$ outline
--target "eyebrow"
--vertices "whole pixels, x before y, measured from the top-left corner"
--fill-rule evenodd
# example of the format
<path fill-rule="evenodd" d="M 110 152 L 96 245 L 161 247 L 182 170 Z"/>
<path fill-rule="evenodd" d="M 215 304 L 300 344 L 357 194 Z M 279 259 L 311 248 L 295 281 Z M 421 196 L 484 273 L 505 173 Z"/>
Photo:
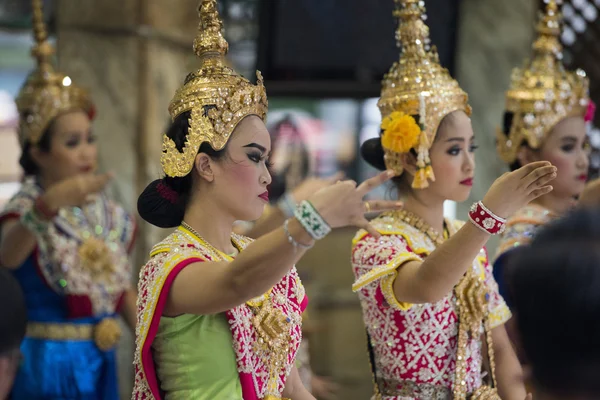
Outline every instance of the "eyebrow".
<path fill-rule="evenodd" d="M 569 136 L 561 138 L 561 141 L 565 142 L 570 141 L 568 142 L 572 141 L 576 142 L 577 140 L 577 138 L 573 136 Z"/>
<path fill-rule="evenodd" d="M 450 138 L 445 141 L 447 142 L 465 142 L 465 139 L 461 137 L 452 137 L 454 138 Z"/>
<path fill-rule="evenodd" d="M 247 148 L 255 148 L 259 150 L 263 153 L 267 152 L 266 151 L 266 148 L 256 143 L 251 143 L 242 147 Z"/>

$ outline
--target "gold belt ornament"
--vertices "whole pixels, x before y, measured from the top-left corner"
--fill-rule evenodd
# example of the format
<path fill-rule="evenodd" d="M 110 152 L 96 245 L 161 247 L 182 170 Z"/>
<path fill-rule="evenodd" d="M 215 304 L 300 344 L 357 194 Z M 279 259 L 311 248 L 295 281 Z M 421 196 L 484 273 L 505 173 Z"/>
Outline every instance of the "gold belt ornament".
<path fill-rule="evenodd" d="M 76 341 L 93 340 L 99 349 L 103 351 L 107 351 L 113 349 L 117 344 L 121 335 L 121 329 L 116 318 L 105 318 L 96 324 L 49 323 L 33 322 L 28 323 L 27 327 L 26 336 L 31 338 L 61 341 L 73 340 Z"/>

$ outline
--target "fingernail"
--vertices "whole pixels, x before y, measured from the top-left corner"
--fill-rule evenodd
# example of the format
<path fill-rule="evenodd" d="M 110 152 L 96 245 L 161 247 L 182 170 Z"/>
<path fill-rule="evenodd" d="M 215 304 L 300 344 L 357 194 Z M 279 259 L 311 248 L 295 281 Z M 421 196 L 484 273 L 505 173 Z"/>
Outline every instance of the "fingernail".
<path fill-rule="evenodd" d="M 387 172 L 387 176 L 390 177 L 391 177 L 395 176 L 395 172 L 392 170 L 388 170 Z"/>
<path fill-rule="evenodd" d="M 396 202 L 396 204 L 395 202 L 396 206 L 402 207 L 403 206 L 403 202 Z"/>

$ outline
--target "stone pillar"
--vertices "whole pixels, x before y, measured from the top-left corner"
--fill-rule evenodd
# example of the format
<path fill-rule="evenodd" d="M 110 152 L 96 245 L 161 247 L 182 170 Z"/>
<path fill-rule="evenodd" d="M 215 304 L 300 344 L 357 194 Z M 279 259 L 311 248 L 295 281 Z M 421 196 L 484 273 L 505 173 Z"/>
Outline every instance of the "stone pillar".
<path fill-rule="evenodd" d="M 169 121 L 167 106 L 175 91 L 191 69 L 192 45 L 198 22 L 197 11 L 198 0 L 180 0 L 174 3 L 166 0 L 62 0 L 57 3 L 56 16 L 57 48 L 59 67 L 79 84 L 90 90 L 97 108 L 97 117 L 93 128 L 98 137 L 101 169 L 115 171 L 116 177 L 111 187 L 113 197 L 135 215 L 137 197 L 147 183 L 161 176 L 159 161 L 161 146 L 161 136 Z M 120 369 L 121 399 L 130 399 L 133 379 L 132 366 L 132 335 L 125 335 L 120 351 Z M 132 257 L 136 281 L 138 268 L 145 261 L 149 249 L 163 234 L 142 221 L 138 221 L 140 227 L 136 252 Z"/>
<path fill-rule="evenodd" d="M 472 123 L 479 148 L 476 153 L 476 178 L 471 200 L 458 206 L 458 217 L 464 219 L 472 201 L 481 200 L 494 180 L 509 169 L 497 156 L 495 144 L 495 132 L 502 122 L 504 107 L 504 92 L 508 89 L 512 67 L 521 65 L 526 57 L 530 55 L 538 2 L 534 0 L 462 0 L 461 5 L 457 60 L 457 78 L 463 88 L 469 95 L 473 110 Z M 487 246 L 491 257 L 495 252 L 495 241 Z"/>

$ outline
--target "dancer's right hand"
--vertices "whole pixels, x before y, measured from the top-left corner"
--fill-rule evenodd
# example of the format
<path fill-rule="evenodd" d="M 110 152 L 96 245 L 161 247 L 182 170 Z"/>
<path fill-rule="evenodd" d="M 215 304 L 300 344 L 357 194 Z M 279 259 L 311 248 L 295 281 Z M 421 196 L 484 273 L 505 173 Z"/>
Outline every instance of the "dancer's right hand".
<path fill-rule="evenodd" d="M 395 175 L 393 171 L 385 171 L 376 176 L 365 181 L 358 186 L 355 181 L 340 181 L 335 184 L 324 188 L 311 195 L 308 200 L 310 201 L 325 221 L 333 228 L 348 226 L 356 226 L 366 230 L 375 237 L 379 237 L 379 233 L 370 225 L 365 217 L 365 213 L 399 209 L 402 207 L 402 203 L 397 201 L 373 201 L 365 202 L 363 199 L 366 194 L 387 181 L 391 179 Z"/>
<path fill-rule="evenodd" d="M 49 187 L 45 193 L 43 199 L 49 209 L 54 212 L 63 207 L 74 206 L 80 206 L 90 201 L 93 195 L 103 190 L 107 184 L 114 176 L 110 173 L 102 174 L 79 174 L 61 181 Z"/>
<path fill-rule="evenodd" d="M 550 162 L 544 161 L 539 161 L 528 164 L 512 172 L 503 174 L 492 185 L 483 199 L 483 204 L 491 211 L 499 217 L 506 218 L 510 216 L 533 200 L 552 191 L 553 187 L 547 184 L 556 178 L 556 168 Z"/>

